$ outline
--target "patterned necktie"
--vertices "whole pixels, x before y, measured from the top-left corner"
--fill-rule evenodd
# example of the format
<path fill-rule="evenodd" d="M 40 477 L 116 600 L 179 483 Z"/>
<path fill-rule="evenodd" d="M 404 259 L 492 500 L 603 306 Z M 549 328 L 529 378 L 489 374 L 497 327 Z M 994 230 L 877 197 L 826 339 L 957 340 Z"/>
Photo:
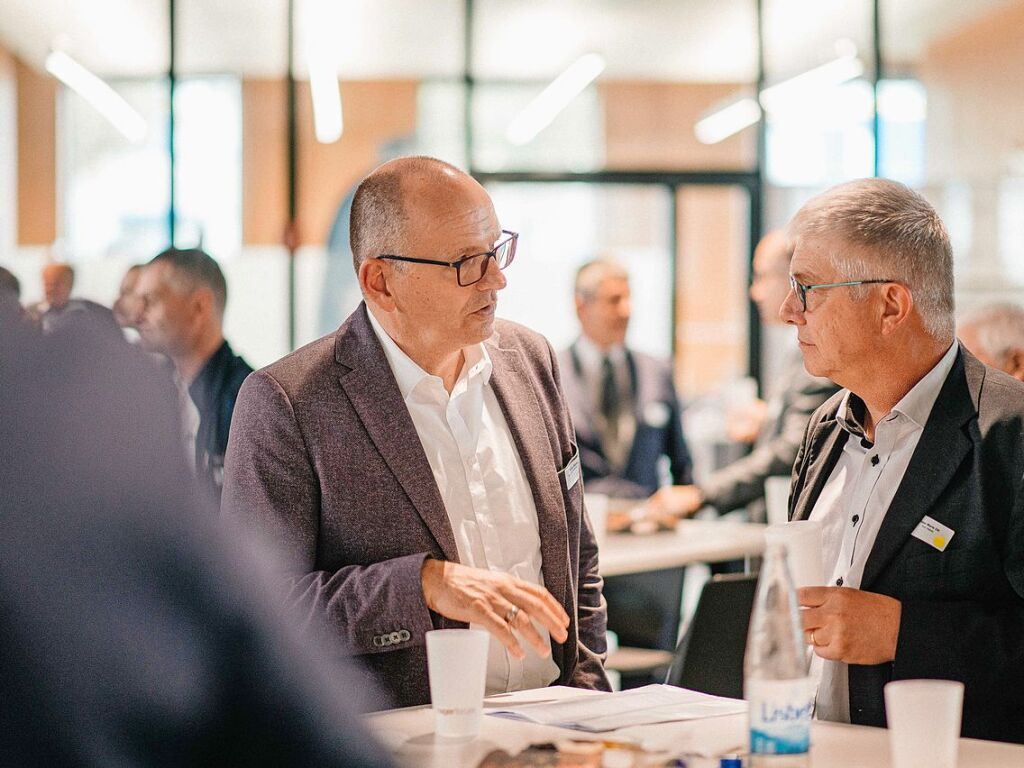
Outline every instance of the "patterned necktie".
<path fill-rule="evenodd" d="M 609 357 L 605 355 L 602 362 L 601 403 L 601 412 L 605 420 L 606 438 L 613 444 L 617 442 L 618 434 L 618 426 L 620 411 L 620 398 L 613 365 Z"/>

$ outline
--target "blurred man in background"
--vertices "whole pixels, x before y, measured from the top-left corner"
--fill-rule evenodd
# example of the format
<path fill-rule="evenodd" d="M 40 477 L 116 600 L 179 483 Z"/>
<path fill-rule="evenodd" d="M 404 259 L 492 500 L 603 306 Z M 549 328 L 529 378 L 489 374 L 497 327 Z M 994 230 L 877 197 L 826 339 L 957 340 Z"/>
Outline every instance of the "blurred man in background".
<path fill-rule="evenodd" d="M 580 338 L 558 356 L 561 377 L 573 418 L 587 492 L 623 498 L 645 498 L 662 484 L 658 469 L 660 458 L 667 457 L 671 482 L 690 483 L 691 461 L 682 430 L 681 410 L 669 362 L 626 348 L 625 341 L 631 314 L 631 298 L 627 271 L 613 260 L 599 259 L 586 263 L 578 270 L 575 283 L 575 306 L 581 329 Z"/>
<path fill-rule="evenodd" d="M 180 387 L 185 388 L 198 413 L 199 419 L 194 438 L 194 458 L 196 475 L 213 498 L 219 499 L 223 478 L 223 464 L 235 402 L 242 383 L 253 369 L 240 357 L 235 355 L 223 334 L 223 319 L 227 298 L 226 282 L 218 263 L 203 250 L 170 248 L 154 257 L 142 270 L 133 292 L 138 301 L 135 323 L 145 349 L 166 355 L 173 363 Z"/>
<path fill-rule="evenodd" d="M 631 296 L 627 270 L 611 259 L 597 259 L 584 264 L 577 272 L 574 289 L 575 307 L 581 330 L 580 338 L 559 354 L 560 376 L 573 419 L 586 493 L 629 499 L 644 499 L 666 482 L 691 483 L 691 459 L 682 429 L 682 411 L 673 381 L 671 363 L 626 347 L 626 337 L 631 314 Z M 662 571 L 607 578 L 604 590 L 608 605 L 608 626 L 625 646 L 670 650 L 675 647 L 679 623 L 683 573 L 679 568 Z"/>
<path fill-rule="evenodd" d="M 122 328 L 133 328 L 139 312 L 141 302 L 135 291 L 137 283 L 142 271 L 143 265 L 136 264 L 129 267 L 122 279 L 117 297 L 112 308 L 116 320 Z"/>
<path fill-rule="evenodd" d="M 964 316 L 958 325 L 958 336 L 970 352 L 986 365 L 1003 371 L 1024 382 L 1024 308 L 1010 303 L 998 303 L 984 306 Z"/>
<path fill-rule="evenodd" d="M 764 484 L 768 477 L 790 475 L 810 415 L 838 389 L 831 381 L 807 374 L 798 349 L 794 349 L 786 366 L 777 380 L 768 387 L 767 402 L 755 411 L 754 428 L 750 430 L 753 443 L 752 453 L 713 473 L 704 483 L 663 488 L 651 498 L 649 505 L 656 515 L 690 516 L 704 506 L 710 506 L 723 513 L 749 505 L 750 517 L 757 521 L 764 521 Z M 782 231 L 774 231 L 764 236 L 755 250 L 750 295 L 757 306 L 762 323 L 780 325 L 779 311 L 790 289 L 788 276 L 793 250 Z"/>

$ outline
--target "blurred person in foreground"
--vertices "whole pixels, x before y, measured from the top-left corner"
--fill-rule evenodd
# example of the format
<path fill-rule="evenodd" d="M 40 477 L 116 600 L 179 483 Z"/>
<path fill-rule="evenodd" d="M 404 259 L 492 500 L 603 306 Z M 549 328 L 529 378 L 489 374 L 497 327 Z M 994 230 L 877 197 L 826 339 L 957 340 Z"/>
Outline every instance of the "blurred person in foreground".
<path fill-rule="evenodd" d="M 239 396 L 226 463 L 223 509 L 280 544 L 291 565 L 290 597 L 309 616 L 320 617 L 372 670 L 401 706 L 429 701 L 425 633 L 433 629 L 475 625 L 492 633 L 486 684 L 488 694 L 556 684 L 608 689 L 603 667 L 606 617 L 594 535 L 584 514 L 579 464 L 553 351 L 541 335 L 494 316 L 519 235 L 502 230 L 488 194 L 471 176 L 433 157 L 405 157 L 381 165 L 363 180 L 353 200 L 350 243 L 364 301 L 336 332 L 306 346 L 246 379 Z"/>
<path fill-rule="evenodd" d="M 807 374 L 800 351 L 794 347 L 792 357 L 768 390 L 768 401 L 751 414 L 750 437 L 754 447 L 749 454 L 713 473 L 701 484 L 666 487 L 658 491 L 649 501 L 648 508 L 656 516 L 690 516 L 706 505 L 722 514 L 747 506 L 750 519 L 761 522 L 765 520 L 764 497 L 765 480 L 772 476 L 789 476 L 810 415 L 838 390 L 830 380 Z M 750 295 L 757 307 L 762 323 L 781 325 L 780 309 L 789 291 L 789 268 L 793 251 L 783 231 L 774 231 L 764 236 L 755 249 Z"/>
<path fill-rule="evenodd" d="M 253 368 L 235 354 L 223 334 L 223 320 L 227 299 L 226 280 L 217 262 L 203 250 L 169 248 L 159 254 L 143 267 L 132 292 L 136 309 L 135 323 L 144 349 L 165 355 L 173 362 L 179 388 L 186 391 L 198 414 L 198 425 L 193 422 L 190 404 L 183 401 L 182 410 L 187 432 L 194 430 L 193 457 L 196 477 L 211 498 L 219 500 L 223 478 L 224 457 L 227 447 L 232 415 L 240 387 Z"/>
<path fill-rule="evenodd" d="M 958 324 L 958 336 L 967 349 L 986 365 L 1002 371 L 1024 382 L 1024 307 L 1009 303 L 997 303 L 984 306 L 965 315 Z"/>
<path fill-rule="evenodd" d="M 790 503 L 791 519 L 821 521 L 826 585 L 797 590 L 806 640 L 813 648 L 812 675 L 819 680 L 815 713 L 822 719 L 876 726 L 886 725 L 883 688 L 891 680 L 919 678 L 953 679 L 964 682 L 962 736 L 1024 742 L 1024 383 L 983 365 L 954 338 L 953 261 L 949 236 L 937 213 L 922 196 L 897 182 L 867 178 L 835 187 L 805 203 L 788 226 L 795 248 L 790 268 L 791 288 L 780 315 L 796 328 L 807 371 L 844 387 L 812 415 L 795 463 Z"/>
<path fill-rule="evenodd" d="M 667 457 L 671 482 L 682 484 L 691 482 L 691 460 L 683 434 L 681 409 L 669 362 L 627 348 L 625 341 L 631 314 L 631 296 L 627 270 L 610 259 L 598 259 L 586 263 L 577 270 L 574 291 L 575 306 L 581 332 L 577 340 L 558 355 L 563 385 L 573 418 L 587 492 L 623 498 L 646 498 L 663 484 L 658 472 L 659 459 Z"/>
<path fill-rule="evenodd" d="M 90 327 L 96 320 L 85 313 L 49 336 L 30 334 L 18 324 L 0 322 L 0 486 L 3 490 L 0 546 L 0 765 L 133 766 L 385 766 L 390 760 L 359 723 L 356 707 L 367 682 L 351 671 L 334 665 L 296 636 L 292 624 L 266 596 L 273 580 L 251 561 L 267 559 L 238 551 L 240 535 L 202 509 L 177 446 L 177 421 L 166 380 L 135 348 Z"/>

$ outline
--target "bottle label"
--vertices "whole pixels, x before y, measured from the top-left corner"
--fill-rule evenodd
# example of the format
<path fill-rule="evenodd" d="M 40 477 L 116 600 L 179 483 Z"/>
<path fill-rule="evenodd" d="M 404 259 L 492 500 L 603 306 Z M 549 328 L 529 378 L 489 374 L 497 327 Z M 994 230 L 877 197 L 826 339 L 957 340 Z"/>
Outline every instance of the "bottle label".
<path fill-rule="evenodd" d="M 756 754 L 799 754 L 808 752 L 810 739 L 810 724 L 814 706 L 813 686 L 811 677 L 786 680 L 770 680 L 760 679 L 748 680 L 746 694 L 749 705 L 751 753 Z"/>

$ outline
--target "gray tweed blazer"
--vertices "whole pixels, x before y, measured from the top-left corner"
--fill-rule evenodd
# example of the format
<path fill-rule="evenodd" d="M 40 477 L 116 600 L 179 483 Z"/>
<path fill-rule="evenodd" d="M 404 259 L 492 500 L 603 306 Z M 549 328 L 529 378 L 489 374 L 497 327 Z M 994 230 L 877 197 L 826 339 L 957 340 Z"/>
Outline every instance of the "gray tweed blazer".
<path fill-rule="evenodd" d="M 424 634 L 434 628 L 464 626 L 428 611 L 421 591 L 420 572 L 425 557 L 458 561 L 456 543 L 439 489 L 382 348 L 371 326 L 363 303 L 334 334 L 321 338 L 248 377 L 238 396 L 225 463 L 223 510 L 270 537 L 282 551 L 289 566 L 288 593 L 314 624 L 326 621 L 327 627 L 374 672 L 397 706 L 421 704 L 429 700 Z M 530 482 L 538 514 L 544 584 L 570 616 L 569 639 L 563 644 L 552 643 L 553 658 L 561 671 L 556 684 L 608 689 L 604 668 L 606 613 L 594 534 L 583 511 L 581 481 L 566 491 L 561 473 L 577 451 L 552 349 L 543 337 L 519 325 L 499 319 L 494 336 L 485 342 L 493 365 L 491 383 Z"/>

